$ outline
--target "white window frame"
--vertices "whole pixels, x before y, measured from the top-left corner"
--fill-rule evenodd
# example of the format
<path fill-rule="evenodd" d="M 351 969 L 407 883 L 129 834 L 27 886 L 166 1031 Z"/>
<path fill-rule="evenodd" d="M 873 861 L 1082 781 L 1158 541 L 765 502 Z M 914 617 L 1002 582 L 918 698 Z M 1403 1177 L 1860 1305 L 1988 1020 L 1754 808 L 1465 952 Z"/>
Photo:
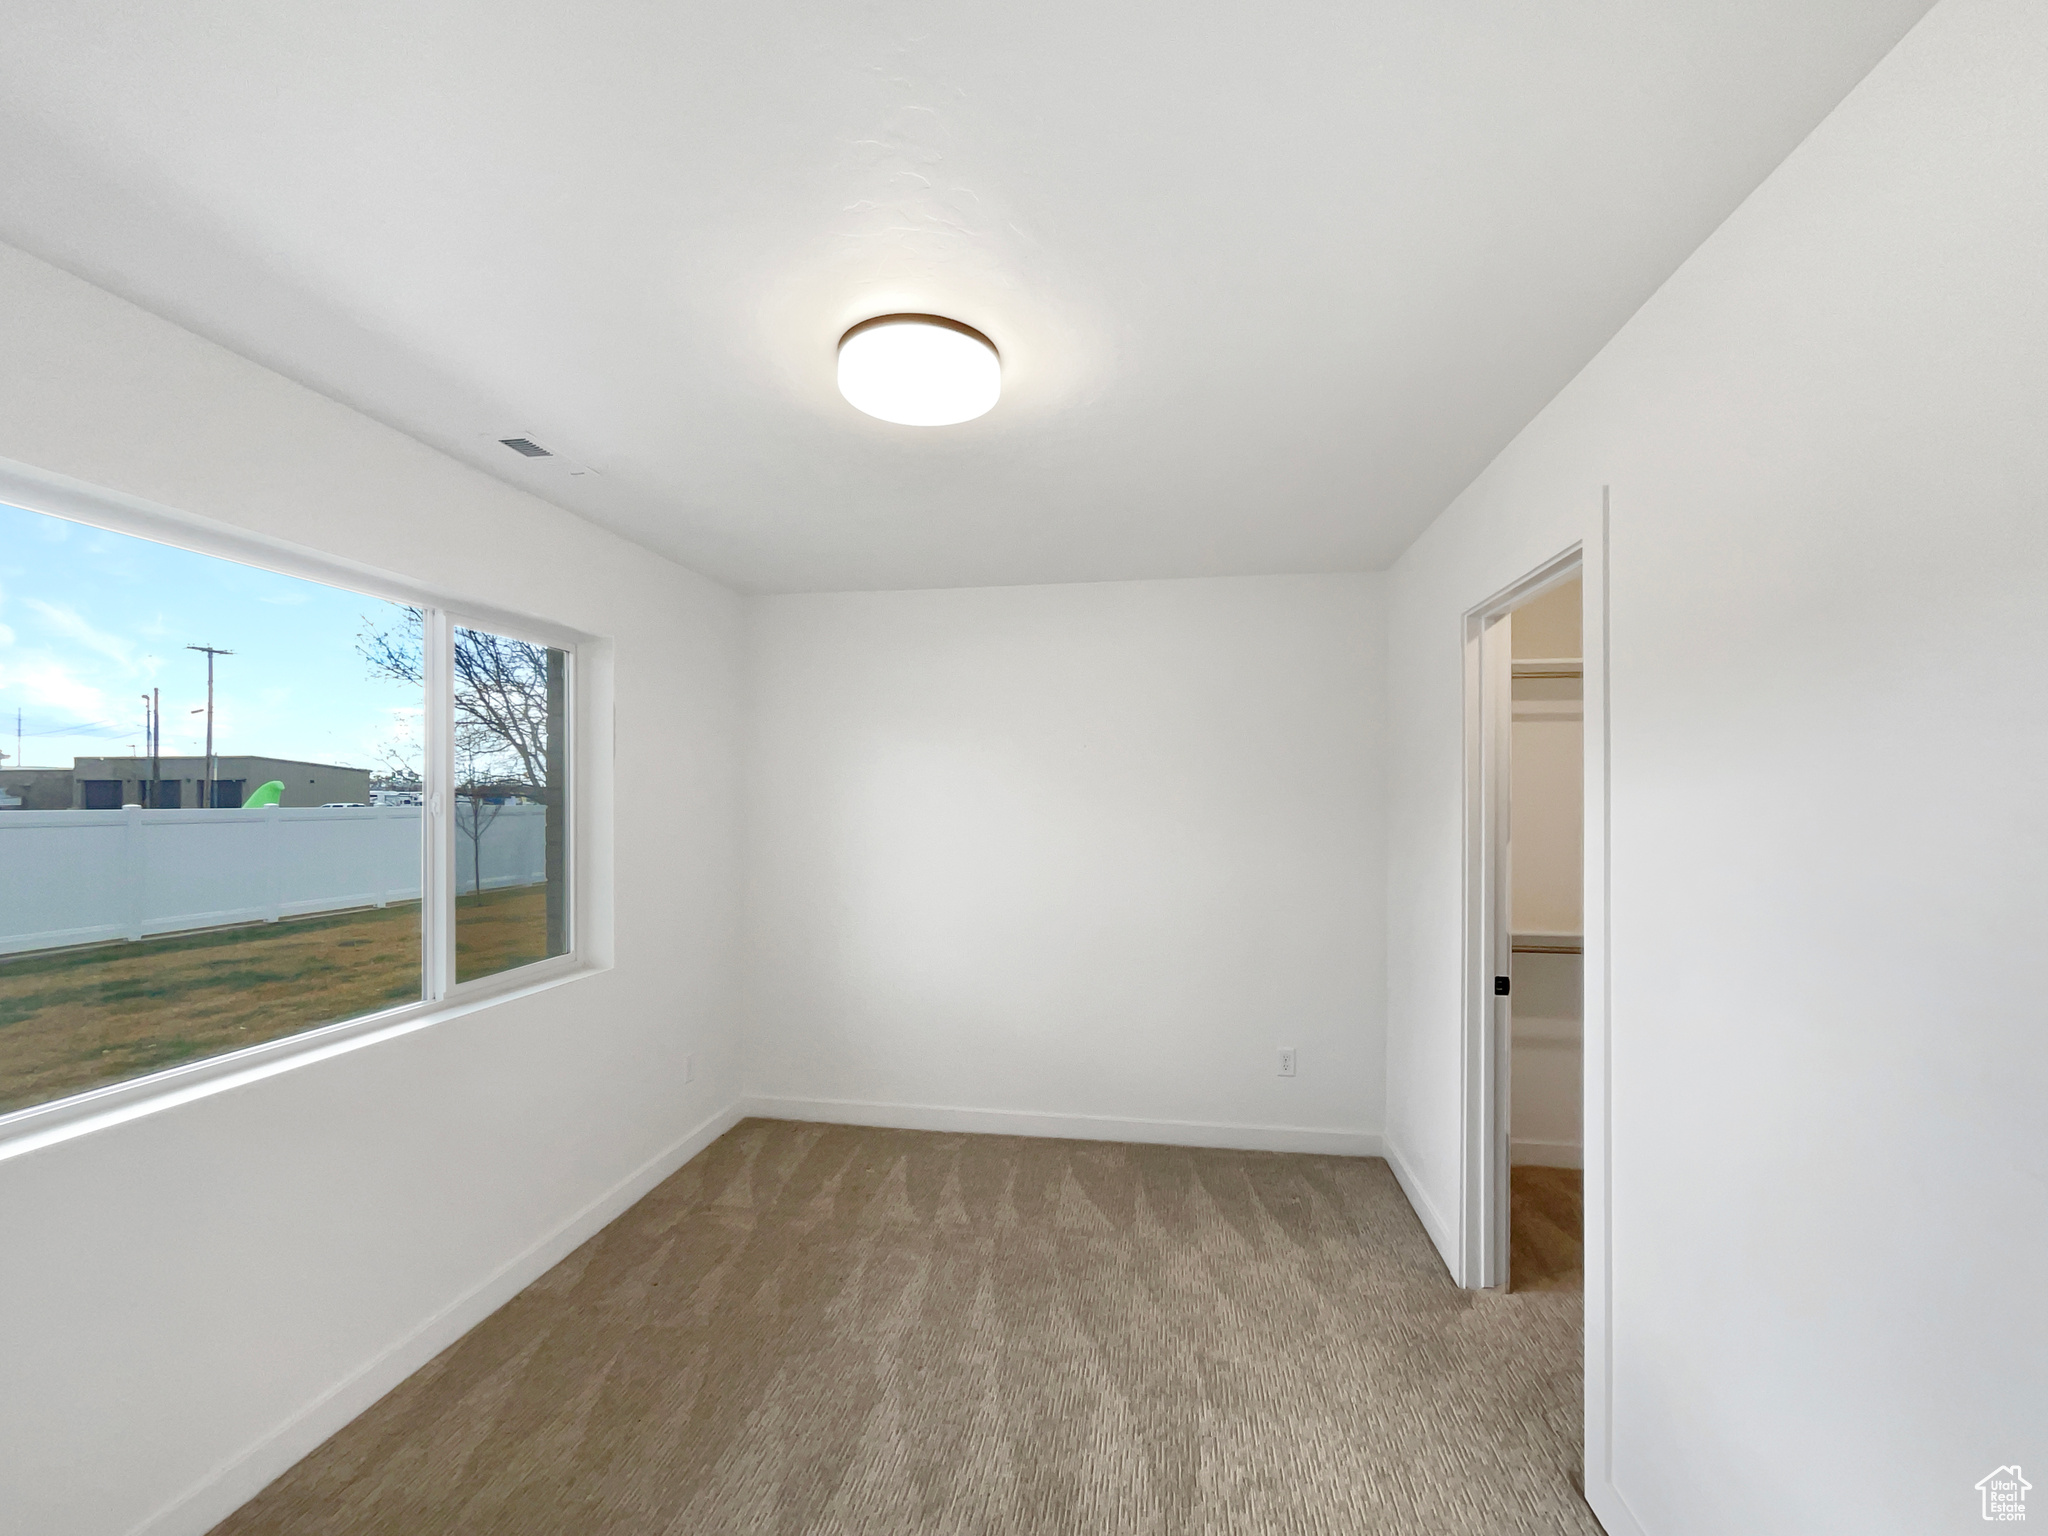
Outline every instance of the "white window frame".
<path fill-rule="evenodd" d="M 427 729 L 423 766 L 421 1000 L 322 1025 L 0 1114 L 0 1160 L 384 1040 L 602 970 L 585 942 L 579 829 L 586 816 L 581 750 L 590 737 L 581 714 L 584 663 L 595 638 L 531 616 L 513 614 L 436 590 L 372 567 L 0 459 L 0 503 L 421 609 Z M 453 812 L 453 634 L 457 625 L 566 652 L 568 749 L 563 862 L 569 941 L 567 952 L 462 983 L 455 982 L 455 818 Z"/>
<path fill-rule="evenodd" d="M 509 621 L 449 607 L 422 607 L 427 720 L 443 722 L 445 730 L 428 732 L 422 775 L 427 824 L 422 847 L 422 912 L 423 1002 L 459 1000 L 493 990 L 500 977 L 547 975 L 581 970 L 578 942 L 577 821 L 579 663 L 577 646 L 525 621 Z M 460 627 L 565 651 L 565 709 L 569 741 L 565 779 L 564 871 L 568 937 L 567 952 L 467 982 L 457 982 L 454 892 L 458 884 L 453 749 L 454 688 L 453 667 L 454 631 Z"/>

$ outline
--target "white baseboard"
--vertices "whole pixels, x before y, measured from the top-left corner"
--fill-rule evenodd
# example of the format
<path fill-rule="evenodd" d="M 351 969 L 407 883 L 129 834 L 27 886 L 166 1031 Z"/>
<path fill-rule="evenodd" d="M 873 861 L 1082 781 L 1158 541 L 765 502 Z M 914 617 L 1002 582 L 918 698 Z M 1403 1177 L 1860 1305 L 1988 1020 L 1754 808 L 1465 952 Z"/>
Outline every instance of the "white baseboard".
<path fill-rule="evenodd" d="M 1510 1165 L 1515 1166 L 1541 1166 L 1574 1169 L 1584 1168 L 1583 1148 L 1580 1142 L 1510 1137 Z"/>
<path fill-rule="evenodd" d="M 829 1099 L 757 1096 L 745 1100 L 746 1113 L 766 1118 L 933 1131 L 961 1132 L 1367 1157 L 1383 1155 L 1383 1139 L 1378 1133 L 1304 1127 L 1177 1121 Z"/>
<path fill-rule="evenodd" d="M 1585 1498 L 1607 1536 L 1645 1536 L 1645 1529 L 1630 1506 L 1611 1482 L 1597 1479 L 1589 1475 L 1586 1480 Z"/>
<path fill-rule="evenodd" d="M 1454 1232 L 1434 1203 L 1430 1200 L 1399 1149 L 1388 1141 L 1384 1155 L 1400 1187 L 1454 1280 L 1458 1277 L 1457 1245 Z"/>
<path fill-rule="evenodd" d="M 260 1490 L 589 1239 L 743 1117 L 743 1106 L 736 1104 L 713 1115 L 391 1345 L 318 1396 L 281 1425 L 201 1479 L 198 1484 L 131 1529 L 130 1536 L 202 1536 Z"/>

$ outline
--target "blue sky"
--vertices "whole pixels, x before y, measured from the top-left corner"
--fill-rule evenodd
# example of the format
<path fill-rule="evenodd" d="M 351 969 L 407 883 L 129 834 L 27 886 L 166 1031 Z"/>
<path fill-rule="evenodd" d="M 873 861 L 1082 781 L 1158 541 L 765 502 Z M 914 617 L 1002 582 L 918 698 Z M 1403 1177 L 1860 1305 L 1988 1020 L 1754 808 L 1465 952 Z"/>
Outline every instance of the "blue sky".
<path fill-rule="evenodd" d="M 380 600 L 0 504 L 0 752 L 16 764 L 16 710 L 21 710 L 23 763 L 69 767 L 73 757 L 145 752 L 142 693 L 161 688 L 164 753 L 198 755 L 204 746 L 205 658 L 183 647 L 205 643 L 237 653 L 216 660 L 215 750 L 380 768 L 387 744 L 416 755 L 421 702 L 418 691 L 371 676 L 355 645 L 366 620 L 376 627 L 396 626 L 403 610 Z"/>

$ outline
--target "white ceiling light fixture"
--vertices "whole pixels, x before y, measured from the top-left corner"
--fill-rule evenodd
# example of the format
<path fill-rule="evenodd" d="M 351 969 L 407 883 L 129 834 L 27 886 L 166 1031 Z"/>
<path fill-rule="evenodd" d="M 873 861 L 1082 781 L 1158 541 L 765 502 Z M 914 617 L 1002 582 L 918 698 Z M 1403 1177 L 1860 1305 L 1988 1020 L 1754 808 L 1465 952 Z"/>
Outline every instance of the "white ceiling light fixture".
<path fill-rule="evenodd" d="M 839 345 L 837 377 L 841 393 L 856 409 L 886 422 L 913 426 L 951 425 L 979 418 L 995 406 L 1001 394 L 1001 362 L 996 348 L 981 332 L 954 320 L 926 314 L 892 314 L 872 318 L 847 330 Z"/>

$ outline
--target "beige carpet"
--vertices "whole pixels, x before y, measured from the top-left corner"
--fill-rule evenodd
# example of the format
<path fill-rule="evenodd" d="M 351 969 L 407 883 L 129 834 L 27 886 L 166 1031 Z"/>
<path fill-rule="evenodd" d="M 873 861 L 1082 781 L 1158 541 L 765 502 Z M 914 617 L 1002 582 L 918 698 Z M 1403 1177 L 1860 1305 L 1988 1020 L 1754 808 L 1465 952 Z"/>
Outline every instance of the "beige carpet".
<path fill-rule="evenodd" d="M 1579 1496 L 1579 1296 L 1472 1294 L 1454 1289 L 1383 1161 L 869 1129 L 748 1120 L 217 1528 L 225 1536 L 462 1533 L 828 1536 L 830 1532 L 1256 1536 L 1321 1532 L 1493 1536 L 1598 1532 Z"/>

